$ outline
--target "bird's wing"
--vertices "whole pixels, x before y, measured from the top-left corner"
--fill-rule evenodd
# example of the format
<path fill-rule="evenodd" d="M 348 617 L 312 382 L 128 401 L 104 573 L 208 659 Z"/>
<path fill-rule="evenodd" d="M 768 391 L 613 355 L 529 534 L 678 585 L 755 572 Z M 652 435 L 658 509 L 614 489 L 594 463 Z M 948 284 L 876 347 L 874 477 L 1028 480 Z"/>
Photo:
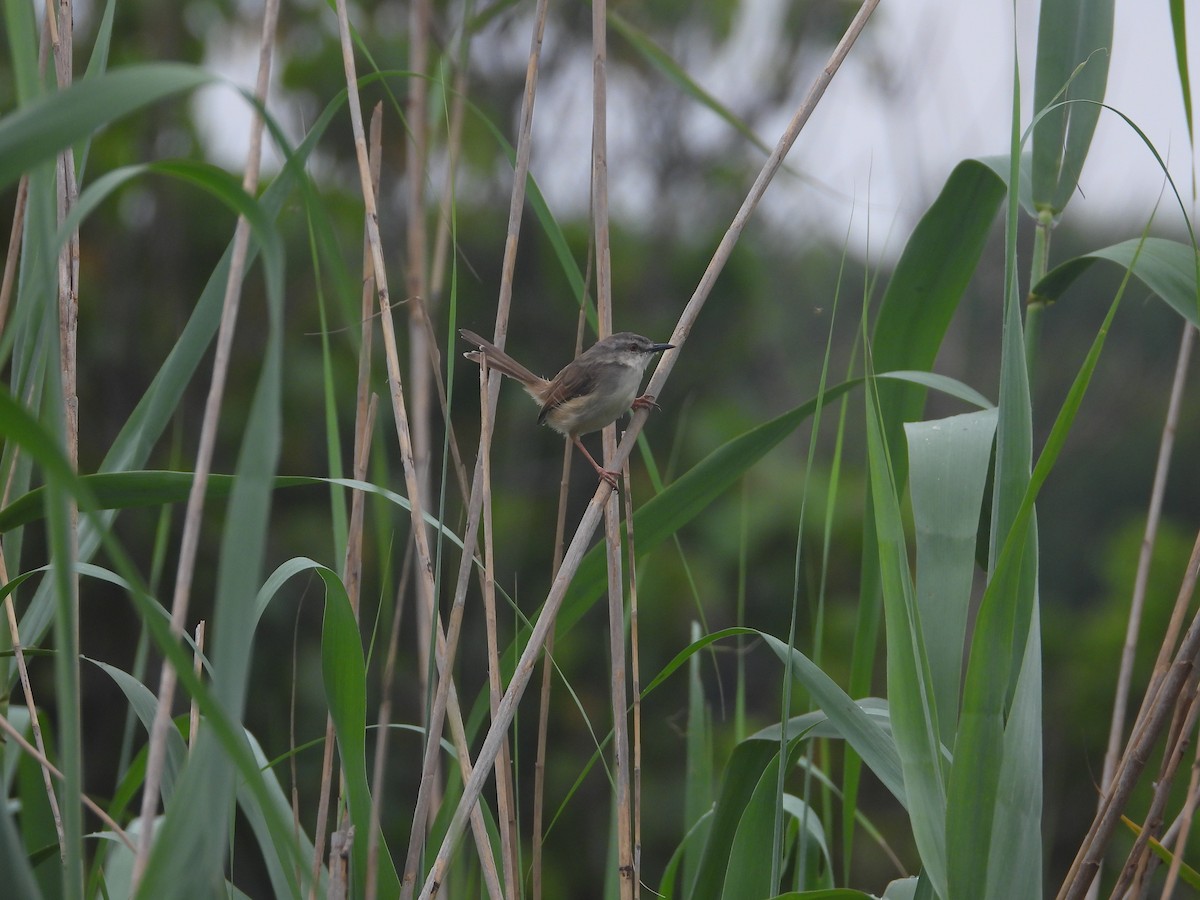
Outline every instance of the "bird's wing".
<path fill-rule="evenodd" d="M 597 381 L 597 366 L 567 366 L 552 380 L 550 390 L 546 396 L 538 418 L 539 424 L 544 424 L 546 417 L 550 411 L 570 400 L 591 393 Z"/>

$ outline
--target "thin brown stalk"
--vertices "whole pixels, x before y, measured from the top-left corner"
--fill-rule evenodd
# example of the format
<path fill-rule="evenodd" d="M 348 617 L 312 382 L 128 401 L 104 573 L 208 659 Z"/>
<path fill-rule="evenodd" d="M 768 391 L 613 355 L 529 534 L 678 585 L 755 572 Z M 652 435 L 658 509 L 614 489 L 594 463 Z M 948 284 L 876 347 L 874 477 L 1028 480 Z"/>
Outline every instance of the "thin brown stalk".
<path fill-rule="evenodd" d="M 177 639 L 183 635 L 196 561 L 207 482 L 211 466 L 247 257 L 250 234 L 248 221 L 240 215 L 236 226 L 209 390 L 205 405 L 193 480 L 186 508 L 170 622 L 171 635 Z M 157 705 L 149 742 L 140 816 L 143 824 L 132 879 L 135 886 L 140 882 L 148 860 L 154 830 L 151 825 L 157 809 L 173 703 L 177 678 L 173 665 L 165 662 L 161 671 Z M 260 105 L 265 107 L 278 11 L 278 0 L 268 0 L 264 12 L 255 95 Z M 250 142 L 242 187 L 248 195 L 256 195 L 259 178 L 263 124 L 261 115 L 256 112 L 252 115 Z"/>
<path fill-rule="evenodd" d="M 531 900 L 542 900 L 542 866 L 544 839 L 544 806 L 546 755 L 548 744 L 548 721 L 553 672 L 554 630 L 553 625 L 548 632 L 545 644 L 540 692 L 534 779 L 531 867 Z M 565 547 L 566 519 L 573 446 L 572 442 L 564 440 L 556 521 L 551 577 L 555 577 L 561 565 Z M 586 301 L 579 306 L 574 356 L 578 356 L 582 351 L 583 336 L 586 329 Z M 584 285 L 590 284 L 592 267 L 592 245 L 590 240 Z"/>
<path fill-rule="evenodd" d="M 610 492 L 605 503 L 605 540 L 607 559 L 610 663 L 610 697 L 613 720 L 613 757 L 616 798 L 616 831 L 619 892 L 622 900 L 632 900 L 634 892 L 634 874 L 631 817 L 624 616 L 624 599 L 619 529 L 620 501 L 615 492 Z M 611 252 L 609 233 L 607 138 L 607 83 L 606 0 L 592 0 L 593 110 L 592 135 L 591 186 L 596 254 L 597 300 L 600 339 L 612 334 Z M 608 425 L 602 431 L 604 458 L 609 459 L 616 450 L 615 425 Z"/>
<path fill-rule="evenodd" d="M 0 730 L 38 764 L 44 770 L 60 781 L 65 781 L 65 776 L 45 755 L 42 751 L 30 744 L 5 716 L 0 716 Z M 126 846 L 131 852 L 136 852 L 136 847 L 126 831 L 111 818 L 106 811 L 85 795 L 81 795 L 82 803 L 108 827 Z"/>
<path fill-rule="evenodd" d="M 634 899 L 640 898 L 641 872 L 641 724 L 639 641 L 635 539 L 633 521 L 632 487 L 629 467 L 627 459 L 623 470 L 625 522 L 629 589 L 632 716 L 633 749 L 632 778 L 633 862 L 634 870 L 633 877 Z"/>
<path fill-rule="evenodd" d="M 409 401 L 411 405 L 412 454 L 416 485 L 422 498 L 431 496 L 430 463 L 430 376 L 428 336 L 422 324 L 427 291 L 426 268 L 425 182 L 428 141 L 428 118 L 425 75 L 428 66 L 430 17 L 429 0 L 413 0 L 409 5 L 409 69 L 412 73 L 407 82 L 406 235 L 405 300 L 408 310 L 409 354 Z M 432 693 L 429 681 L 432 671 L 428 655 L 433 643 L 434 593 L 429 591 L 417 595 L 423 600 L 416 608 L 419 692 L 423 704 Z M 435 748 L 431 778 L 432 802 L 435 808 L 440 805 L 441 792 L 440 753 L 436 752 L 437 737 L 427 727 L 427 739 Z M 428 533 L 426 523 L 414 519 L 412 528 Z M 427 724 L 431 710 L 424 709 Z"/>
<path fill-rule="evenodd" d="M 18 620 L 15 613 L 13 594 L 9 592 L 4 599 L 4 606 L 9 629 L 10 641 L 26 706 L 30 716 L 31 729 L 37 749 L 38 757 L 48 759 L 37 709 L 28 672 L 24 648 L 20 639 Z M 61 858 L 65 860 L 66 854 L 65 834 L 58 799 L 51 779 L 52 771 L 45 766 L 41 766 L 42 775 L 48 803 L 55 825 Z M 7 585 L 10 581 L 1 543 L 0 546 L 0 587 Z"/>
<path fill-rule="evenodd" d="M 1154 793 L 1149 808 L 1112 893 L 1112 897 L 1139 896 L 1141 886 L 1149 876 L 1151 860 L 1149 841 L 1160 836 L 1167 801 L 1200 709 L 1197 703 L 1197 674 L 1194 669 L 1175 705 L 1175 711 L 1158 776 L 1154 782 Z"/>
<path fill-rule="evenodd" d="M 19 180 L 14 206 L 13 219 L 2 278 L 0 278 L 0 336 L 3 335 L 11 300 L 23 230 L 24 218 L 28 200 L 29 177 L 26 173 Z"/>
<path fill-rule="evenodd" d="M 1153 696 L 1147 695 L 1143 708 L 1111 783 L 1057 895 L 1059 900 L 1077 900 L 1085 895 L 1099 868 L 1100 862 L 1122 813 L 1147 763 L 1152 747 L 1167 724 L 1177 698 L 1195 666 L 1200 649 L 1200 614 L 1196 614 L 1176 653 L 1173 662 L 1153 687 Z M 1176 606 L 1186 606 L 1194 592 L 1200 571 L 1200 533 L 1198 533 L 1180 591 Z"/>
<path fill-rule="evenodd" d="M 375 281 L 367 225 L 364 220 L 362 261 L 363 283 L 361 294 L 360 339 L 357 376 L 354 437 L 353 478 L 365 481 L 366 471 L 365 459 L 369 451 L 376 400 L 369 387 L 372 341 L 372 311 L 374 304 Z M 310 898 L 314 898 L 318 886 L 333 778 L 333 744 L 335 739 L 332 716 L 327 714 L 325 741 L 322 763 L 317 825 L 314 837 L 313 867 Z M 343 565 L 343 579 L 352 608 L 357 619 L 359 605 L 359 589 L 361 582 L 362 518 L 363 499 L 361 491 L 352 491 L 350 522 Z M 382 138 L 382 104 L 377 104 L 371 115 L 369 159 L 371 190 L 377 203 L 381 174 Z M 371 889 L 375 874 L 373 865 L 368 867 L 367 890 Z M 373 827 L 368 846 L 374 837 Z"/>
<path fill-rule="evenodd" d="M 442 887 L 451 854 L 482 791 L 487 769 L 492 765 L 529 682 L 548 633 L 597 526 L 611 487 L 602 480 L 584 513 L 555 578 L 499 708 L 478 755 L 476 773 L 464 784 L 463 792 L 420 895 L 424 899 L 434 897 Z M 670 343 L 682 347 L 741 234 L 782 162 L 875 8 L 879 0 L 865 0 L 782 135 L 727 230 L 677 324 Z M 608 465 L 616 470 L 624 464 L 647 418 L 647 409 L 635 410 L 627 430 Z M 680 353 L 669 353 L 661 358 L 647 388 L 652 397 L 657 394 L 667 379 Z"/>
<path fill-rule="evenodd" d="M 60 386 L 62 392 L 64 452 L 73 471 L 78 471 L 79 433 L 77 377 L 78 361 L 77 357 L 80 249 L 78 228 L 74 228 L 60 251 L 57 266 Z M 52 45 L 57 87 L 61 91 L 68 89 L 73 82 L 73 47 L 74 21 L 72 0 L 58 0 L 56 14 L 54 4 L 46 3 L 46 15 L 52 31 Z M 67 147 L 59 155 L 56 168 L 57 222 L 61 226 L 77 203 L 78 191 L 73 147 Z M 73 565 L 70 577 L 69 622 L 63 624 L 62 634 L 66 635 L 67 645 L 58 647 L 58 651 L 74 661 L 78 658 L 80 645 L 79 622 L 79 576 Z M 72 562 L 78 557 L 78 507 L 73 498 L 67 500 L 69 558 Z M 80 709 L 60 708 L 59 717 L 73 717 L 77 733 L 82 729 Z M 69 667 L 74 696 L 79 697 L 80 675 L 78 664 Z M 55 815 L 61 851 L 65 862 L 65 831 L 60 817 Z M 82 882 L 82 871 L 73 874 L 76 881 Z M 67 803 L 75 804 L 74 797 L 67 796 Z M 61 17 L 61 25 L 55 22 L 56 16 Z"/>
<path fill-rule="evenodd" d="M 1179 877 L 1188 839 L 1197 808 L 1197 802 L 1200 797 L 1200 741 L 1196 741 L 1191 769 L 1190 780 L 1183 810 L 1169 831 L 1173 836 L 1174 840 L 1172 858 L 1159 900 L 1170 900 Z"/>
<path fill-rule="evenodd" d="M 451 222 L 466 111 L 466 94 L 469 76 L 468 51 L 472 31 L 464 27 L 459 45 L 459 57 L 452 90 L 446 144 L 447 162 L 447 174 L 438 205 L 438 216 L 429 276 L 429 296 L 432 303 L 440 302 L 443 296 L 451 241 L 453 237 Z M 461 496 L 467 497 L 469 487 L 465 467 L 454 431 L 450 426 L 449 407 L 435 332 L 426 305 L 420 305 L 423 324 L 426 330 L 431 366 L 443 419 L 447 424 L 447 434 L 452 464 Z"/>
<path fill-rule="evenodd" d="M 384 346 L 390 396 L 410 507 L 413 541 L 417 557 L 416 576 L 418 602 L 430 610 L 436 639 L 435 658 L 439 665 L 439 692 L 443 693 L 450 708 L 452 736 L 460 755 L 459 767 L 471 771 L 456 693 L 452 686 L 450 666 L 443 667 L 441 656 L 445 639 L 436 613 L 432 557 L 424 521 L 424 510 L 401 374 L 387 279 L 378 227 L 378 212 L 371 188 L 370 173 L 354 59 L 345 0 L 338 0 L 336 6 L 343 63 L 362 194 L 364 201 Z M 481 816 L 472 816 L 473 829 L 484 865 L 486 880 L 490 855 Z M 438 744 L 441 724 L 440 720 L 434 729 L 432 721 L 426 738 L 427 743 Z M 405 881 L 416 877 L 406 866 Z M 442 680 L 450 682 L 448 691 L 441 692 Z M 423 829 L 424 818 L 415 817 L 414 821 Z"/>
<path fill-rule="evenodd" d="M 1125 637 L 1123 645 L 1106 752 L 1100 785 L 1102 790 L 1110 783 L 1119 753 L 1123 734 L 1138 640 L 1150 570 L 1173 448 L 1178 426 L 1186 377 L 1195 331 L 1190 323 L 1184 322 L 1176 366 L 1157 458 L 1145 529 L 1140 549 Z"/>
<path fill-rule="evenodd" d="M 440 623 L 435 617 L 438 663 L 445 684 L 441 683 L 428 721 L 427 748 L 417 800 L 402 886 L 401 900 L 408 900 L 415 886 L 417 849 L 415 842 L 417 824 L 428 815 L 430 790 L 427 782 L 431 752 L 428 748 L 439 740 L 441 727 L 440 708 L 444 701 L 456 707 L 457 699 L 453 683 L 449 677 L 456 647 L 467 583 L 473 563 L 482 508 L 483 477 L 481 458 L 477 458 L 469 499 L 467 523 L 447 635 L 443 642 Z M 525 187 L 531 151 L 532 114 L 537 78 L 537 65 L 545 23 L 547 0 L 539 0 L 535 17 L 517 145 L 516 161 L 497 311 L 495 342 L 502 348 L 507 327 Z M 479 839 L 480 817 L 473 804 L 467 811 L 475 831 L 486 878 L 492 865 L 486 842 Z M 491 378 L 488 395 L 489 417 L 494 417 L 499 391 L 499 376 Z M 495 752 L 483 767 L 487 771 L 495 764 Z M 460 765 L 470 766 L 469 760 L 460 750 Z M 490 433 L 480 436 L 481 442 L 490 441 Z M 452 732 L 457 725 L 451 720 Z"/>
<path fill-rule="evenodd" d="M 490 442 L 481 442 L 480 448 L 483 477 L 483 510 L 482 514 L 484 541 L 483 601 L 484 605 L 490 709 L 494 716 L 503 693 L 502 670 L 500 660 L 494 572 L 495 560 L 492 528 Z M 501 841 L 501 852 L 504 868 L 504 884 L 508 898 L 519 899 L 518 881 L 520 877 L 516 828 L 515 798 L 510 747 L 506 740 L 496 761 L 497 810 Z M 480 366 L 481 428 L 486 433 L 490 433 L 492 424 L 488 415 L 487 392 L 489 373 L 485 362 Z"/>

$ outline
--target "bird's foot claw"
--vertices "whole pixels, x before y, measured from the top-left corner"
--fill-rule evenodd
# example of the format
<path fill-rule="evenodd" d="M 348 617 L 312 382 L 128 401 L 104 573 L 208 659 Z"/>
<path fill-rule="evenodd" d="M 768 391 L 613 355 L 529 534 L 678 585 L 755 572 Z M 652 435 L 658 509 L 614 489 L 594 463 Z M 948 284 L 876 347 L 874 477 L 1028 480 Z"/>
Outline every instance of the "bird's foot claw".
<path fill-rule="evenodd" d="M 632 409 L 636 410 L 643 409 L 662 409 L 655 401 L 655 398 L 647 393 L 634 399 L 632 403 Z"/>

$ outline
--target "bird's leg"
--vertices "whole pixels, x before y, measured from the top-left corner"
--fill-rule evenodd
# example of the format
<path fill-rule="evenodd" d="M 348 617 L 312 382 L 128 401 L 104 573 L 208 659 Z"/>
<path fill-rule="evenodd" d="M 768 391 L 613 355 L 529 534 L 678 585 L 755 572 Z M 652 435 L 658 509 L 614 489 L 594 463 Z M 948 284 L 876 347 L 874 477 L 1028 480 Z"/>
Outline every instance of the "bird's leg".
<path fill-rule="evenodd" d="M 655 399 L 652 395 L 644 394 L 635 398 L 631 405 L 632 410 L 647 409 L 662 409 L 655 401 Z"/>
<path fill-rule="evenodd" d="M 600 478 L 607 482 L 615 491 L 618 487 L 618 473 L 607 470 L 597 463 L 578 436 L 572 438 L 574 443 L 584 455 L 594 468 Z"/>

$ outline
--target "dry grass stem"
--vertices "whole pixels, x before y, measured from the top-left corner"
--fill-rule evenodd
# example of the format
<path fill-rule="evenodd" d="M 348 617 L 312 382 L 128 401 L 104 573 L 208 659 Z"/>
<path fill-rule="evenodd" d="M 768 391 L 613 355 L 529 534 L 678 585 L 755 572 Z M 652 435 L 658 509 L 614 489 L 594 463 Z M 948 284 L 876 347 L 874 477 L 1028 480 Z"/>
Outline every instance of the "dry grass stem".
<path fill-rule="evenodd" d="M 630 665 L 632 706 L 632 811 L 633 833 L 633 883 L 635 900 L 641 896 L 641 768 L 641 721 L 638 607 L 635 542 L 633 523 L 632 487 L 628 459 L 623 469 L 625 522 L 629 592 Z"/>
<path fill-rule="evenodd" d="M 211 380 L 203 416 L 193 480 L 186 508 L 170 622 L 171 633 L 177 637 L 182 635 L 190 597 L 190 590 L 195 567 L 205 495 L 212 459 L 249 245 L 250 226 L 240 215 L 236 224 Z M 139 883 L 146 866 L 154 832 L 152 822 L 157 809 L 176 682 L 176 672 L 170 664 L 164 664 L 161 671 L 157 706 L 149 743 L 141 809 L 142 828 L 139 837 L 139 848 L 134 865 L 133 884 Z M 278 0 L 268 0 L 264 12 L 255 95 L 260 105 L 265 107 L 278 11 Z M 263 118 L 254 111 L 242 189 L 249 195 L 256 195 L 260 168 Z"/>
<path fill-rule="evenodd" d="M 29 676 L 23 645 L 20 638 L 18 621 L 15 612 L 13 595 L 11 591 L 4 597 L 4 607 L 9 629 L 11 649 L 15 660 L 26 706 L 30 716 L 30 724 L 38 755 L 42 759 L 48 759 L 44 740 Z M 55 825 L 61 857 L 65 858 L 66 848 L 65 835 L 57 796 L 52 783 L 52 768 L 41 766 L 43 781 L 47 796 L 47 800 Z M 10 582 L 2 544 L 0 544 L 0 587 L 7 586 Z"/>
<path fill-rule="evenodd" d="M 447 691 L 442 689 L 441 680 L 450 678 L 450 669 L 441 665 L 445 639 L 436 615 L 432 557 L 424 521 L 424 508 L 404 395 L 387 279 L 378 227 L 378 212 L 371 186 L 370 170 L 345 0 L 339 0 L 336 5 L 344 71 L 362 195 L 364 200 L 372 265 L 375 278 L 390 396 L 411 514 L 413 540 L 417 558 L 416 577 L 418 604 L 429 610 L 437 643 L 435 654 L 442 677 L 439 681 L 439 694 L 445 697 L 451 716 L 452 737 L 460 754 L 459 764 L 466 772 L 471 769 L 455 691 L 451 682 Z M 482 858 L 490 856 L 481 816 L 472 816 L 474 832 Z M 440 735 L 441 723 L 435 706 L 431 712 L 426 741 L 436 747 Z M 406 865 L 401 896 L 411 893 L 411 881 L 416 874 Z M 423 823 L 418 810 L 414 823 Z"/>
<path fill-rule="evenodd" d="M 15 199 L 13 217 L 3 274 L 0 280 L 0 339 L 3 336 L 14 285 L 23 231 L 24 219 L 28 200 L 29 176 L 23 174 L 19 181 Z"/>
<path fill-rule="evenodd" d="M 616 800 L 616 831 L 619 892 L 622 900 L 632 900 L 634 876 L 629 783 L 629 759 L 626 698 L 626 660 L 624 642 L 624 606 L 619 527 L 620 509 L 618 496 L 610 490 L 605 503 L 605 540 L 607 559 L 610 664 L 610 698 L 613 720 L 613 751 Z M 592 9 L 593 82 L 591 188 L 596 266 L 599 338 L 612 334 L 611 248 L 609 234 L 607 141 L 607 51 L 606 28 L 607 5 L 605 0 L 593 0 Z M 610 459 L 616 448 L 615 425 L 610 424 L 602 430 L 603 459 Z"/>
<path fill-rule="evenodd" d="M 1195 332 L 1193 326 L 1184 322 L 1173 381 L 1157 458 L 1145 529 L 1139 555 L 1115 693 L 1113 709 L 1101 781 L 1101 790 L 1108 787 L 1115 769 L 1123 735 L 1130 688 L 1150 569 L 1174 443 L 1179 421 L 1184 388 Z"/>
<path fill-rule="evenodd" d="M 532 675 L 534 665 L 565 596 L 567 586 L 573 577 L 594 533 L 611 487 L 602 480 L 581 519 L 526 645 L 497 714 L 480 749 L 477 775 L 464 784 L 463 793 L 422 891 L 421 898 L 430 898 L 439 892 L 452 851 L 481 792 L 487 768 L 493 764 L 505 733 Z M 878 0 L 865 0 L 781 137 L 719 245 L 695 292 L 684 310 L 670 342 L 681 347 L 696 320 L 732 250 L 795 139 L 817 105 L 832 78 L 878 4 Z M 615 469 L 623 465 L 647 418 L 647 409 L 635 410 L 624 437 L 608 465 Z M 678 353 L 664 354 L 650 381 L 648 392 L 657 396 L 670 373 Z"/>
<path fill-rule="evenodd" d="M 1196 614 L 1180 645 L 1173 663 L 1148 691 L 1143 708 L 1111 783 L 1057 895 L 1059 900 L 1077 900 L 1085 895 L 1099 868 L 1100 862 L 1122 813 L 1144 769 L 1154 744 L 1168 723 L 1177 699 L 1195 667 L 1200 648 L 1200 614 Z M 1198 533 L 1180 591 L 1177 606 L 1186 606 L 1194 591 L 1200 570 L 1200 533 Z"/>
<path fill-rule="evenodd" d="M 545 642 L 539 705 L 533 796 L 531 868 L 531 895 L 534 900 L 542 900 L 542 864 L 544 829 L 545 762 L 548 743 L 548 722 L 550 699 L 554 668 L 553 657 L 555 631 L 552 623 Z M 573 447 L 572 441 L 564 441 L 559 487 L 551 578 L 555 577 L 561 565 L 565 547 L 566 518 Z M 574 356 L 582 353 L 582 343 L 587 324 L 586 292 L 578 312 Z M 592 243 L 589 239 L 584 285 L 590 284 L 592 271 Z"/>
<path fill-rule="evenodd" d="M 363 285 L 361 294 L 360 335 L 356 393 L 354 458 L 355 478 L 360 479 L 358 461 L 365 454 L 372 428 L 367 421 L 373 419 L 376 402 L 370 391 L 370 374 L 373 331 L 372 312 L 374 305 L 375 286 L 367 223 L 364 223 L 362 271 Z M 314 897 L 319 874 L 327 824 L 328 802 L 332 786 L 332 744 L 334 737 L 332 716 L 327 715 L 316 828 L 314 834 L 313 876 L 310 898 Z M 358 608 L 358 589 L 361 577 L 362 493 L 354 490 L 351 494 L 351 517 L 342 577 L 356 615 Z M 369 166 L 371 191 L 377 202 L 381 173 L 382 139 L 382 104 L 377 104 L 373 110 L 370 129 Z"/>
<path fill-rule="evenodd" d="M 1197 808 L 1198 792 L 1200 792 L 1200 741 L 1196 741 L 1193 751 L 1193 759 L 1188 789 L 1183 810 L 1170 830 L 1174 839 L 1171 861 L 1159 900 L 1170 900 L 1179 878 L 1188 838 Z"/>
<path fill-rule="evenodd" d="M 482 516 L 484 539 L 483 601 L 484 605 L 490 710 L 494 715 L 503 694 L 503 676 L 499 653 L 498 622 L 496 605 L 494 568 L 495 562 L 492 527 L 490 441 L 481 441 L 480 456 L 483 478 L 483 507 Z M 510 747 L 507 741 L 502 745 L 495 767 L 497 791 L 497 813 L 504 870 L 504 883 L 508 898 L 518 898 L 520 873 L 518 854 L 519 845 L 516 830 L 516 807 Z M 488 413 L 487 394 L 489 373 L 485 357 L 479 369 L 481 408 L 481 430 L 489 435 L 493 427 Z"/>
<path fill-rule="evenodd" d="M 1197 704 L 1197 674 L 1194 669 L 1175 705 L 1174 713 L 1158 775 L 1153 784 L 1154 791 L 1150 806 L 1113 891 L 1115 896 L 1130 895 L 1138 897 L 1153 871 L 1157 859 L 1150 851 L 1149 841 L 1160 836 L 1166 807 L 1171 789 L 1195 727 L 1197 714 L 1200 710 Z"/>
<path fill-rule="evenodd" d="M 66 457 L 73 471 L 78 471 L 79 454 L 78 363 L 77 357 L 80 247 L 78 227 L 72 231 L 59 252 L 57 268 L 60 385 L 63 417 L 63 443 Z M 58 0 L 57 15 L 62 17 L 62 27 L 57 27 L 54 3 L 45 4 L 47 21 L 50 25 L 57 89 L 66 91 L 73 83 L 73 52 L 74 20 L 72 0 Z M 68 146 L 59 154 L 56 165 L 57 223 L 61 227 L 79 199 L 73 147 Z M 68 644 L 58 650 L 72 660 L 79 654 L 79 574 L 72 564 L 69 579 L 70 596 L 67 604 L 70 620 L 62 630 Z M 78 558 L 78 507 L 73 498 L 67 498 L 69 565 Z M 67 843 L 59 805 L 52 799 L 52 807 L 62 860 L 67 861 Z M 60 707 L 60 723 L 66 715 L 73 717 L 77 734 L 81 729 L 81 713 L 67 705 Z M 71 665 L 68 676 L 73 683 L 72 693 L 77 699 L 80 694 L 79 667 Z M 73 805 L 76 801 L 69 795 L 65 801 Z"/>
<path fill-rule="evenodd" d="M 60 781 L 65 781 L 65 775 L 56 767 L 50 761 L 42 751 L 30 744 L 5 716 L 0 716 L 0 731 L 15 743 L 44 770 Z M 106 811 L 85 795 L 81 795 L 83 805 L 99 818 L 131 852 L 136 852 L 136 847 L 129 835 L 110 817 Z"/>

